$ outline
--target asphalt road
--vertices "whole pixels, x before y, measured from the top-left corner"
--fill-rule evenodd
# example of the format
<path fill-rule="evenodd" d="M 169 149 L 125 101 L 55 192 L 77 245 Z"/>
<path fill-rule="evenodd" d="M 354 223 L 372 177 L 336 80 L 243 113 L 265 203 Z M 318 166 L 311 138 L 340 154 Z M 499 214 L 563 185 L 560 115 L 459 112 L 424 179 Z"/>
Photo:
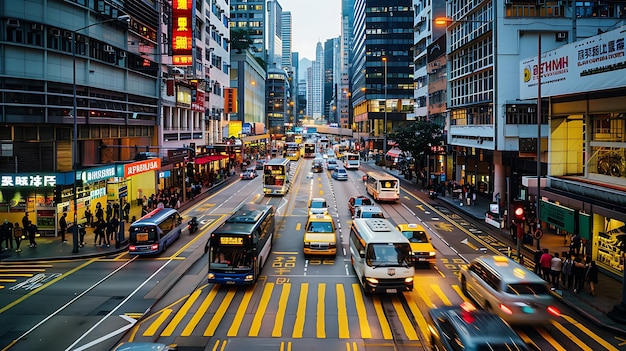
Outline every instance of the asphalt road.
<path fill-rule="evenodd" d="M 55 262 L 35 262 L 29 265 L 33 273 L 44 275 L 40 283 L 20 284 L 29 279 L 5 287 L 0 297 L 0 350 L 109 350 L 121 340 L 152 341 L 178 344 L 181 351 L 218 350 L 224 351 L 250 349 L 257 351 L 311 350 L 372 351 L 429 349 L 426 314 L 431 307 L 458 304 L 467 299 L 460 291 L 457 274 L 460 265 L 479 255 L 506 252 L 508 246 L 499 234 L 428 199 L 425 193 L 402 190 L 400 203 L 380 205 L 393 223 L 419 222 L 426 226 L 438 253 L 436 266 L 416 271 L 414 291 L 395 295 L 364 295 L 351 268 L 348 241 L 351 219 L 347 206 L 348 197 L 366 193 L 360 178 L 368 166 L 363 164 L 360 171 L 349 171 L 350 179 L 344 182 L 333 181 L 326 172 L 309 175 L 311 159 L 303 159 L 293 169 L 292 188 L 286 197 L 266 197 L 262 196 L 261 179 L 238 181 L 195 205 L 185 212 L 185 216 L 197 216 L 201 223 L 200 230 L 192 235 L 185 235 L 158 258 L 132 258 L 126 254 L 81 261 Z M 206 283 L 207 259 L 203 249 L 209 234 L 241 202 L 269 203 L 276 207 L 278 229 L 272 253 L 257 283 L 251 287 L 214 286 Z M 619 350 L 623 341 L 588 324 L 562 305 L 563 316 L 553 321 L 547 328 L 530 326 L 515 329 L 525 340 L 542 350 Z M 302 239 L 309 197 L 325 197 L 330 207 L 329 212 L 336 220 L 341 249 L 335 258 L 305 258 L 302 252 Z"/>

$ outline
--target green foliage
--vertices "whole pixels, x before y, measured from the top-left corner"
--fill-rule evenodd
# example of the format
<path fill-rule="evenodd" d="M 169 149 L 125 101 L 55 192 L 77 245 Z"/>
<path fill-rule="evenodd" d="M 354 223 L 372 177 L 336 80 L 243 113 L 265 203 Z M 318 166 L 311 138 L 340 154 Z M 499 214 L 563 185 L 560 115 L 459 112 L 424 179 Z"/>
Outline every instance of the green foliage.
<path fill-rule="evenodd" d="M 392 133 L 388 134 L 388 139 L 393 140 L 406 156 L 412 157 L 421 170 L 426 164 L 427 157 L 431 152 L 431 146 L 440 145 L 445 139 L 442 128 L 438 125 L 430 121 L 421 121 L 410 122 L 398 128 Z"/>
<path fill-rule="evenodd" d="M 230 42 L 231 50 L 235 50 L 239 54 L 243 53 L 244 51 L 248 50 L 251 45 L 251 40 L 248 31 L 239 29 L 231 29 L 230 34 Z"/>

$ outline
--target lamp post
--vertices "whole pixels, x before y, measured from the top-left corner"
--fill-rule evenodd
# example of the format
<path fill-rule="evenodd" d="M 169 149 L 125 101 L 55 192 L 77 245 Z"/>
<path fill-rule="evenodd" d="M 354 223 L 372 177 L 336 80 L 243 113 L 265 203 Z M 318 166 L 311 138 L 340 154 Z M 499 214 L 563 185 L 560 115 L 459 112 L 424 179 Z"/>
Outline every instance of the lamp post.
<path fill-rule="evenodd" d="M 384 122 L 383 131 L 384 135 L 383 142 L 383 157 L 386 157 L 387 149 L 387 58 L 382 56 L 382 60 L 384 64 L 384 118 Z"/>
<path fill-rule="evenodd" d="M 121 15 L 119 17 L 93 23 L 89 25 L 76 29 L 72 31 L 71 40 L 73 71 L 72 77 L 73 95 L 73 128 L 72 149 L 72 153 L 73 195 L 73 221 L 72 232 L 73 246 L 72 253 L 78 253 L 79 249 L 79 237 L 77 221 L 78 217 L 77 211 L 77 167 L 78 155 L 77 118 L 77 94 L 76 71 L 76 34 L 80 31 L 98 25 L 115 21 L 124 21 L 128 22 L 130 19 L 130 15 Z"/>

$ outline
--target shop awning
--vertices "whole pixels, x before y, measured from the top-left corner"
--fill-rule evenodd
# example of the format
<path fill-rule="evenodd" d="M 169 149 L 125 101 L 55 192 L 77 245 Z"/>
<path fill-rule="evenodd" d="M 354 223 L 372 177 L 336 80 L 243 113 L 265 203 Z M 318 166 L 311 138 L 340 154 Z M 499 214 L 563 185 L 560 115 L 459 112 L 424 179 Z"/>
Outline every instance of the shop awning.
<path fill-rule="evenodd" d="M 394 148 L 387 151 L 387 155 L 393 158 L 400 157 L 402 153 L 402 150 L 395 148 Z"/>
<path fill-rule="evenodd" d="M 206 155 L 204 156 L 196 157 L 194 161 L 195 164 L 200 165 L 215 161 L 217 161 L 228 158 L 228 156 L 222 155 Z"/>

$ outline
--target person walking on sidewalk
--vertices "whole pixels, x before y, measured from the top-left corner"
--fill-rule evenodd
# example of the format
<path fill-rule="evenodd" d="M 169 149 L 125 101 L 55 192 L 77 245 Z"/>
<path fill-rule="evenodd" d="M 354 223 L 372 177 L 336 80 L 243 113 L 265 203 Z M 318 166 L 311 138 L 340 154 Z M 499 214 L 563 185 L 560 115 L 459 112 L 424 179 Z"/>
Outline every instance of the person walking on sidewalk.
<path fill-rule="evenodd" d="M 595 287 L 597 283 L 598 285 L 598 274 L 599 270 L 595 262 L 596 261 L 590 261 L 589 265 L 587 268 L 585 276 L 585 280 L 588 281 L 590 288 L 590 294 L 595 297 Z"/>
<path fill-rule="evenodd" d="M 542 274 L 542 278 L 548 282 L 550 282 L 550 275 L 551 267 L 552 255 L 549 254 L 549 251 L 546 247 L 544 250 L 543 248 L 543 253 L 540 258 L 539 263 L 541 267 Z"/>
<path fill-rule="evenodd" d="M 584 285 L 584 279 L 586 268 L 586 266 L 581 256 L 578 254 L 574 260 L 573 270 L 574 280 L 574 288 L 573 292 L 576 293 L 580 292 Z"/>
<path fill-rule="evenodd" d="M 561 258 L 559 257 L 559 253 L 555 252 L 553 257 L 551 261 L 551 268 L 550 272 L 552 280 L 552 285 L 553 289 L 559 289 L 559 283 L 562 270 L 563 266 L 563 262 Z"/>
<path fill-rule="evenodd" d="M 22 239 L 23 231 L 19 223 L 16 222 L 14 226 L 13 233 L 14 238 L 16 245 L 16 247 L 15 252 L 18 253 L 22 251 L 20 247 Z"/>
<path fill-rule="evenodd" d="M 562 280 L 563 288 L 569 290 L 572 288 L 574 278 L 573 275 L 573 268 L 574 262 L 572 258 L 572 255 L 567 255 L 563 264 L 562 271 Z"/>
<path fill-rule="evenodd" d="M 62 216 L 59 220 L 59 235 L 61 238 L 63 243 L 68 241 L 65 239 L 65 235 L 68 227 L 66 217 L 67 219 L 67 214 L 65 211 Z"/>
<path fill-rule="evenodd" d="M 38 247 L 37 246 L 37 244 L 35 240 L 35 237 L 38 230 L 37 226 L 30 221 L 28 223 L 28 233 L 29 243 L 29 247 L 34 248 Z"/>
<path fill-rule="evenodd" d="M 13 230 L 13 224 L 6 219 L 4 221 L 0 227 L 0 243 L 3 242 L 5 243 L 5 247 L 4 250 L 9 250 L 9 248 L 13 248 L 12 238 Z"/>

